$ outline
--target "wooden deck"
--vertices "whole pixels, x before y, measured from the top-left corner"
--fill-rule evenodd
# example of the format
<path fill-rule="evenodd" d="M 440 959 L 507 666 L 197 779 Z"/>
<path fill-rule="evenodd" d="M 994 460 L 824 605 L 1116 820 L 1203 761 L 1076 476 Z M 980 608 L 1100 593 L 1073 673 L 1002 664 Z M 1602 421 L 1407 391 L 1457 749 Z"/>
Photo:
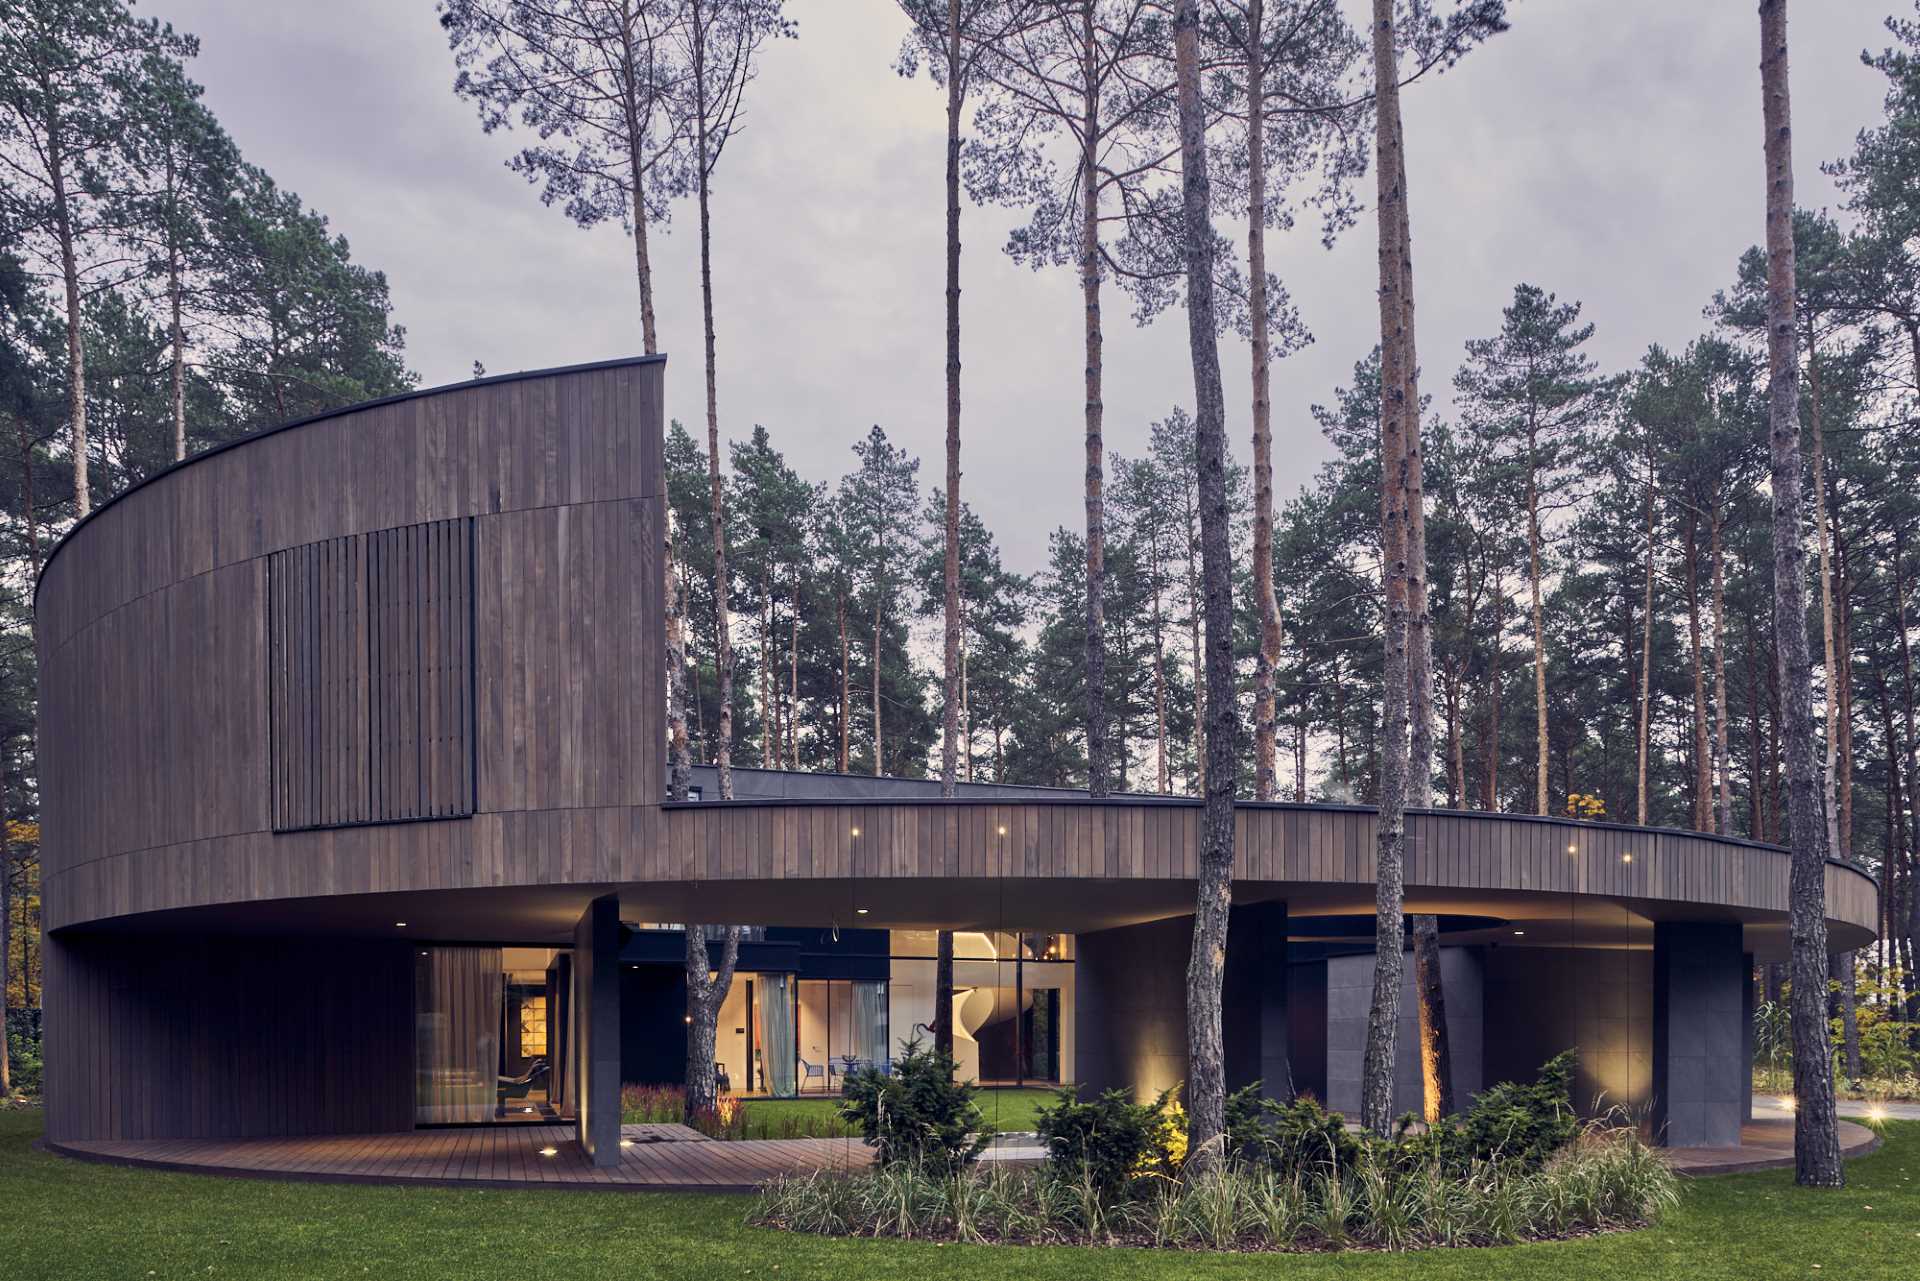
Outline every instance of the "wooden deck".
<path fill-rule="evenodd" d="M 1688 1177 L 1793 1167 L 1794 1161 L 1793 1123 L 1791 1119 L 1760 1119 L 1745 1123 L 1741 1130 L 1741 1145 L 1737 1147 L 1697 1147 L 1667 1149 L 1668 1162 L 1677 1174 Z M 1850 1159 L 1868 1154 L 1880 1147 L 1881 1137 L 1865 1126 L 1843 1120 L 1838 1125 L 1843 1158 Z"/>
<path fill-rule="evenodd" d="M 46 1144 L 49 1149 L 76 1158 L 176 1171 L 248 1177 L 439 1186 L 508 1188 L 529 1187 L 670 1191 L 749 1191 L 777 1175 L 853 1169 L 871 1163 L 872 1152 L 857 1139 L 809 1139 L 713 1141 L 682 1125 L 631 1125 L 622 1127 L 623 1141 L 618 1167 L 594 1168 L 578 1145 L 571 1125 L 522 1124 L 370 1135 L 214 1140 L 104 1140 Z"/>

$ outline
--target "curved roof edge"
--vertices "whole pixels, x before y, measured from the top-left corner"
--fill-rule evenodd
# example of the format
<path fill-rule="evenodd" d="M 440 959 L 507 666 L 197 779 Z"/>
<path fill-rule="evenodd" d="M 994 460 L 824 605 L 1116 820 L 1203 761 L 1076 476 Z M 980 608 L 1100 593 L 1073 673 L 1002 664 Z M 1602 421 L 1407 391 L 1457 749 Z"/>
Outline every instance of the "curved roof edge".
<path fill-rule="evenodd" d="M 106 499 L 73 525 L 49 551 L 35 580 L 34 597 L 37 604 L 38 592 L 59 553 L 89 524 L 127 497 L 187 467 L 224 452 L 276 434 L 356 412 L 460 390 L 525 380 L 665 362 L 668 355 L 660 353 L 505 373 L 412 390 L 344 406 L 253 431 L 205 449 L 173 463 Z"/>
<path fill-rule="evenodd" d="M 1119 808 L 1201 808 L 1204 798 L 1143 793 L 1116 793 L 1093 799 L 1082 789 L 1057 788 L 1054 795 L 1029 795 L 1014 787 L 1004 796 L 974 794 L 950 797 L 904 794 L 897 797 L 875 796 L 753 797 L 662 802 L 662 810 L 844 807 L 855 808 L 932 804 L 960 807 L 1033 806 L 1080 807 L 1098 805 Z M 1747 848 L 1791 856 L 1791 847 L 1738 836 L 1671 827 L 1470 809 L 1407 806 L 1407 814 L 1548 825 L 1703 840 L 1727 846 Z M 1235 799 L 1235 809 L 1378 814 L 1378 806 L 1335 802 L 1258 801 Z M 1855 872 L 1879 886 L 1879 879 L 1865 864 L 1828 854 L 1825 863 Z M 834 774 L 826 777 L 867 780 L 866 776 Z"/>

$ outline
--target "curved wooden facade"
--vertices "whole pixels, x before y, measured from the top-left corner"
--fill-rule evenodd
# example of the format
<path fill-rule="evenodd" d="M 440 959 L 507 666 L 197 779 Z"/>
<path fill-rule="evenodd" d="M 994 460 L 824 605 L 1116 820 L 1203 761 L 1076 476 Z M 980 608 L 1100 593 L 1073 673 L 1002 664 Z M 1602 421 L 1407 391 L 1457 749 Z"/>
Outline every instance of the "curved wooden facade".
<path fill-rule="evenodd" d="M 285 1056 L 194 1061 L 189 1045 L 223 1017 L 196 1004 L 195 985 L 272 956 L 338 996 L 389 979 L 408 959 L 404 938 L 565 943 L 589 902 L 616 893 L 625 919 L 899 924 L 1098 931 L 1190 912 L 1200 815 L 1197 803 L 1164 799 L 663 804 L 662 359 L 648 358 L 489 379 L 377 402 L 263 433 L 186 461 L 102 507 L 54 550 L 37 597 L 51 1133 L 68 1137 L 377 1129 L 403 1114 L 403 1082 L 389 1081 L 346 1104 L 289 1084 L 281 1110 L 240 1118 L 217 1100 Z M 1789 860 L 1776 848 L 1686 833 L 1462 812 L 1422 812 L 1410 818 L 1410 906 L 1578 929 L 1606 911 L 1636 920 L 1738 922 L 1751 952 L 1783 953 Z M 1297 916 L 1372 912 L 1373 812 L 1357 807 L 1250 805 L 1239 810 L 1238 896 L 1287 902 Z M 1834 863 L 1827 878 L 1834 947 L 1864 944 L 1877 923 L 1875 883 L 1859 870 Z M 404 1009 L 371 1009 L 356 1041 L 407 1053 Z M 172 976 L 141 975 L 144 939 L 185 936 Z M 378 939 L 333 970 L 297 940 Z M 186 1055 L 181 1077 L 84 1082 Z M 278 1028 L 276 1041 L 320 1045 L 329 1015 Z"/>

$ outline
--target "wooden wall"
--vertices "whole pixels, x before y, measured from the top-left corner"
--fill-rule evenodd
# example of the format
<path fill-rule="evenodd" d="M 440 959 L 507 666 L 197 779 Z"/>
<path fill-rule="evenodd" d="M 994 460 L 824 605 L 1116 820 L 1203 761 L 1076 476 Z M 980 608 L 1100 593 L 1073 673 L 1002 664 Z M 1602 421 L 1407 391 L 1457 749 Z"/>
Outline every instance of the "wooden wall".
<path fill-rule="evenodd" d="M 174 468 L 99 510 L 51 556 L 39 590 L 43 854 L 49 928 L 172 906 L 400 888 L 549 882 L 556 870 L 550 843 L 524 841 L 518 815 L 548 816 L 592 806 L 650 810 L 662 794 L 661 467 L 663 363 L 650 359 L 466 383 L 266 433 Z M 448 821 L 372 827 L 360 838 L 304 829 L 420 818 Z M 492 848 L 500 861 L 477 864 L 471 852 Z"/>
<path fill-rule="evenodd" d="M 247 938 L 118 934 L 57 936 L 48 940 L 46 998 L 47 1132 L 54 1139 L 212 1137 L 382 1132 L 411 1128 L 414 1108 L 412 949 L 404 943 L 366 942 L 343 944 Z"/>

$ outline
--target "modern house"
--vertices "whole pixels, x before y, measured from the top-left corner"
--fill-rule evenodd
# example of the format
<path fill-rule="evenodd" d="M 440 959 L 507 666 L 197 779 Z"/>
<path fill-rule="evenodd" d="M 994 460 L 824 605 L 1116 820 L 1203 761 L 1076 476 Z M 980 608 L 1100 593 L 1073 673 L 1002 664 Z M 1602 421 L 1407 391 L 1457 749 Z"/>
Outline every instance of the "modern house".
<path fill-rule="evenodd" d="M 720 1055 L 734 1090 L 780 1092 L 832 1085 L 827 1063 L 884 1058 L 932 1014 L 932 931 L 962 937 L 956 1001 L 972 1075 L 1157 1091 L 1185 1075 L 1184 988 L 1201 808 L 1189 799 L 976 788 L 945 801 L 927 783 L 742 773 L 736 799 L 664 804 L 662 358 L 490 378 L 371 403 L 267 431 L 179 464 L 99 508 L 51 553 L 38 587 L 48 1141 L 379 1132 L 569 1116 L 593 1162 L 616 1162 L 621 1080 L 669 1077 L 684 1047 L 677 933 L 649 923 L 724 922 L 754 926 L 721 1027 Z M 1735 1144 L 1746 1109 L 1751 960 L 1787 954 L 1788 856 L 1777 848 L 1699 834 L 1471 812 L 1419 811 L 1409 818 L 1408 907 L 1441 916 L 1457 1095 L 1578 1048 L 1582 1100 L 1645 1107 L 1665 1142 Z M 1374 815 L 1363 806 L 1247 805 L 1239 809 L 1224 1032 L 1234 1081 L 1291 1079 L 1345 1108 L 1356 1102 L 1371 959 Z M 1857 949 L 1874 937 L 1876 884 L 1860 869 L 1834 862 L 1826 871 L 1831 946 Z M 1421 1097 L 1411 1035 L 1403 1037 L 1402 1103 Z"/>

